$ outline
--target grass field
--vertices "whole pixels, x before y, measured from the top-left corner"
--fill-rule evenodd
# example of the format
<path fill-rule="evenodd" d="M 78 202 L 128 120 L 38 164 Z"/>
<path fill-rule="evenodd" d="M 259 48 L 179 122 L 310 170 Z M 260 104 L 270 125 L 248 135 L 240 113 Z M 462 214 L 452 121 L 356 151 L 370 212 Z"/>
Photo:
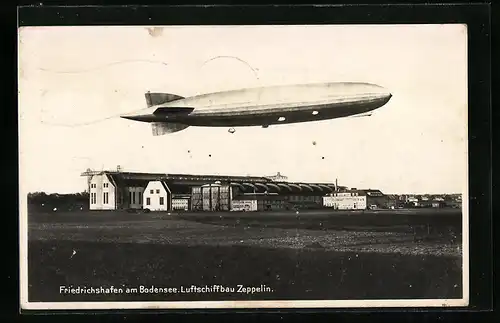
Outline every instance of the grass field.
<path fill-rule="evenodd" d="M 141 213 L 109 212 L 33 213 L 29 214 L 28 249 L 29 301 L 150 300 L 344 299 L 445 298 L 462 298 L 461 217 L 460 210 L 408 210 L 353 212 L 321 211 L 237 213 Z M 164 293 L 150 294 L 130 293 L 90 295 L 60 293 L 59 286 L 128 287 L 146 286 L 188 288 L 192 285 L 203 286 L 213 284 L 234 287 L 238 285 L 251 286 L 267 286 L 271 291 L 251 294 L 241 293 Z"/>

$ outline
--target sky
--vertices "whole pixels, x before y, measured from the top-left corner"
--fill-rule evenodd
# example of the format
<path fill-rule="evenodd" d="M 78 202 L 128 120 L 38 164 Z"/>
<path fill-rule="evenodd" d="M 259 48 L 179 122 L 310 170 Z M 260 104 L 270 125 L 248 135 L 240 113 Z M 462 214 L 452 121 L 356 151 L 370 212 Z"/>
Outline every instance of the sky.
<path fill-rule="evenodd" d="M 53 193 L 80 192 L 86 190 L 86 179 L 79 174 L 89 168 L 95 170 L 115 170 L 118 164 L 126 171 L 173 173 L 265 176 L 280 173 L 289 177 L 290 181 L 317 182 L 335 182 L 350 187 L 379 189 L 386 193 L 460 193 L 465 191 L 467 182 L 467 50 L 466 25 L 413 25 L 247 26 L 137 26 L 25 27 L 19 29 L 19 99 L 20 187 L 27 192 L 42 191 Z M 319 82 L 370 82 L 387 88 L 393 95 L 390 102 L 366 118 L 350 118 L 268 127 L 238 127 L 233 134 L 227 128 L 191 127 L 177 133 L 154 137 L 149 124 L 122 119 L 118 115 L 146 108 L 145 92 L 166 92 L 184 96 L 249 87 Z"/>

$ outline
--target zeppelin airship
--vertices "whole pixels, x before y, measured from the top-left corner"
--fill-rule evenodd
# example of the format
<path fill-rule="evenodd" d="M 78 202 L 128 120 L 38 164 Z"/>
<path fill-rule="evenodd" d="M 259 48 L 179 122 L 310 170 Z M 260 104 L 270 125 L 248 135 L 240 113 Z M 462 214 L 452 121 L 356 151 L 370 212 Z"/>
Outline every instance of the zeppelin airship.
<path fill-rule="evenodd" d="M 129 120 L 151 123 L 153 135 L 158 136 L 180 131 L 190 126 L 219 127 L 229 127 L 231 132 L 235 132 L 233 127 L 260 126 L 265 128 L 271 125 L 275 125 L 317 121 L 354 116 L 370 116 L 372 111 L 385 105 L 393 95 L 388 90 L 381 86 L 367 83 L 343 82 L 335 83 L 321 83 L 261 87 L 234 90 L 204 94 L 188 97 L 167 93 L 145 93 L 147 108 L 120 116 Z"/>

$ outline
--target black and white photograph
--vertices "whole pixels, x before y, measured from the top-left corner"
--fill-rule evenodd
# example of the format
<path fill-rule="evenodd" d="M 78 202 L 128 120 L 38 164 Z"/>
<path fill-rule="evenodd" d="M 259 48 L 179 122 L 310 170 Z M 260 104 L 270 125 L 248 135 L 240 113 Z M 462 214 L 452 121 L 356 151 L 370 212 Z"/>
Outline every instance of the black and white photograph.
<path fill-rule="evenodd" d="M 467 25 L 461 24 L 257 25 L 35 26 L 18 28 L 20 264 L 21 308 L 45 310 L 94 309 L 323 308 L 412 307 L 468 306 L 469 302 Z"/>

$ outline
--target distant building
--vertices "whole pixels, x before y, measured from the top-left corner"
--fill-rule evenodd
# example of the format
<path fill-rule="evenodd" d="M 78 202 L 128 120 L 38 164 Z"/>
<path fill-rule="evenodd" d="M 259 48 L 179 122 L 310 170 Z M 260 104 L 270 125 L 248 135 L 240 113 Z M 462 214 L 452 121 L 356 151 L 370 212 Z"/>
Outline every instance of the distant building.
<path fill-rule="evenodd" d="M 323 197 L 323 202 L 325 207 L 329 207 L 335 209 L 342 210 L 367 209 L 367 196 L 359 192 L 337 192 L 339 193 L 334 193 L 328 196 Z"/>
<path fill-rule="evenodd" d="M 397 195 L 391 194 L 389 195 L 387 195 L 387 203 L 386 207 L 390 209 L 393 209 L 400 205 L 399 200 Z"/>
<path fill-rule="evenodd" d="M 409 196 L 406 201 L 409 204 L 413 206 L 415 206 L 415 207 L 420 205 L 420 200 L 418 198 L 413 196 Z"/>
<path fill-rule="evenodd" d="M 434 208 L 439 208 L 447 206 L 445 205 L 447 204 L 443 201 L 436 201 L 436 200 L 431 202 L 431 206 Z"/>
<path fill-rule="evenodd" d="M 232 202 L 231 211 L 257 211 L 257 200 L 253 199 L 242 199 L 240 200 L 233 200 Z"/>
<path fill-rule="evenodd" d="M 390 198 L 379 190 L 367 189 L 364 190 L 352 189 L 341 192 L 335 192 L 323 197 L 324 206 L 340 210 L 353 210 L 357 209 L 380 208 L 390 208 L 392 204 L 390 202 L 395 200 Z"/>
<path fill-rule="evenodd" d="M 272 176 L 268 176 L 266 177 L 273 181 L 287 181 L 288 179 L 288 177 L 283 175 L 282 176 L 280 172 L 277 172 L 277 174 Z"/>

